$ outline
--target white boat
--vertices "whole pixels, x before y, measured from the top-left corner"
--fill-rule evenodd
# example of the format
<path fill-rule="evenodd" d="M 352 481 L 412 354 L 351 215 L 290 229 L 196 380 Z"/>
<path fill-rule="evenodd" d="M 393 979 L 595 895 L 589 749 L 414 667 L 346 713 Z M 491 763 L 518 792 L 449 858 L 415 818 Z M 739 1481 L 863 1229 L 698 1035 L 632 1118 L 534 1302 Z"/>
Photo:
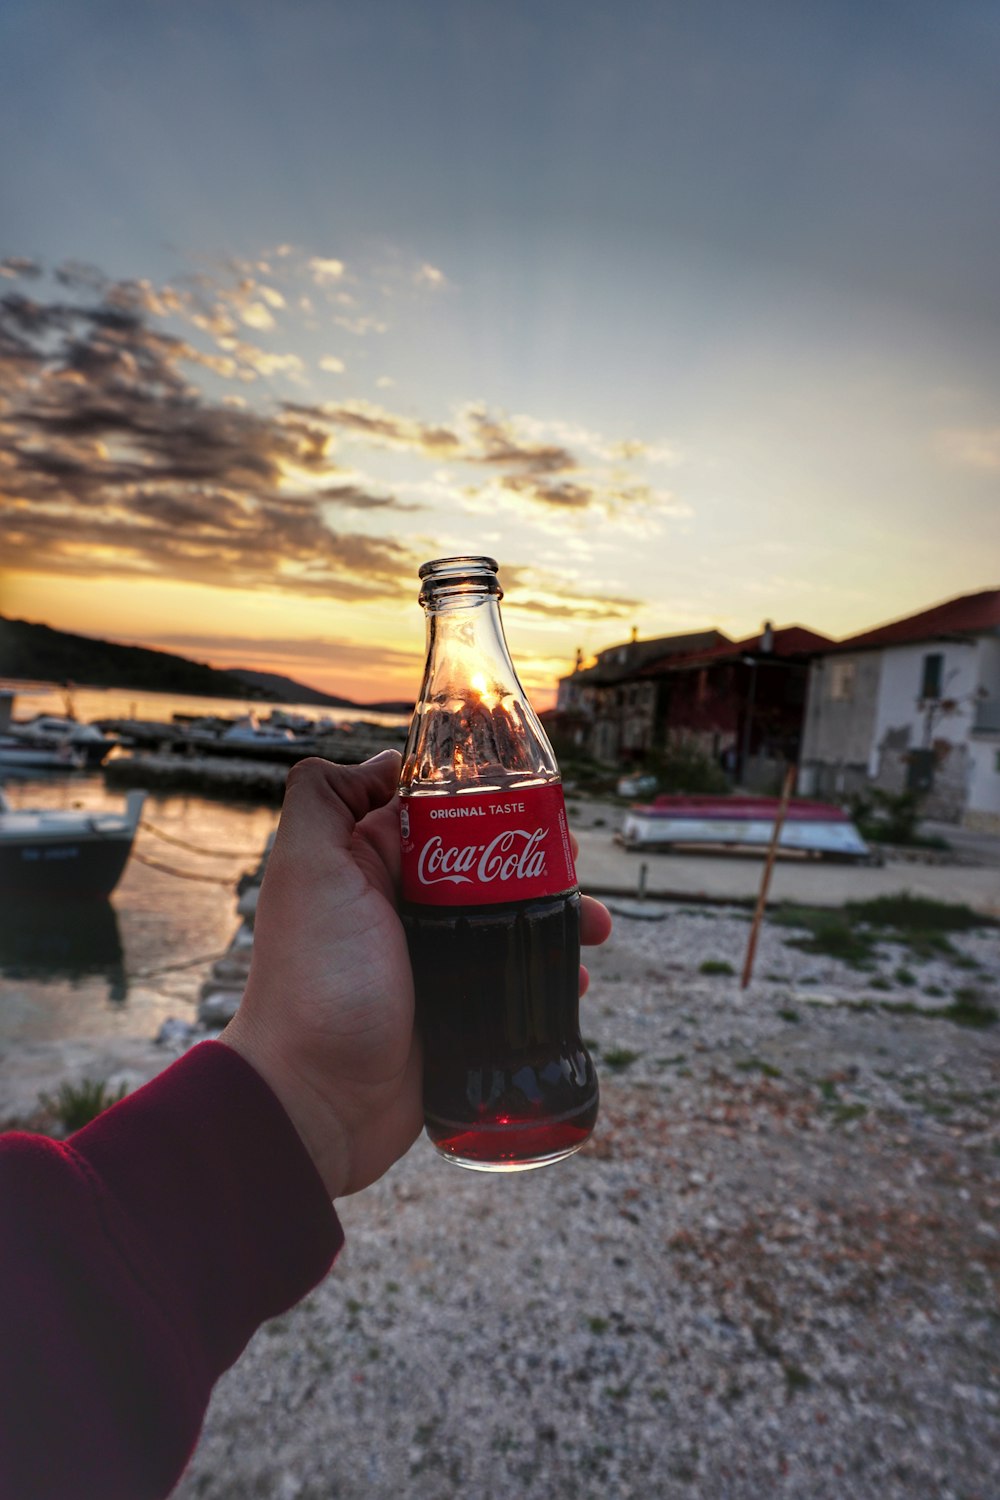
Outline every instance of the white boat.
<path fill-rule="evenodd" d="M 124 812 L 89 812 L 84 810 L 36 809 L 13 809 L 0 791 L 0 897 L 6 900 L 27 901 L 50 897 L 101 898 L 108 896 L 122 875 L 129 857 L 146 795 L 144 791 L 129 792 Z"/>
<path fill-rule="evenodd" d="M 248 714 L 233 722 L 220 736 L 220 743 L 232 746 L 242 746 L 295 745 L 298 737 L 290 728 L 260 723 L 254 714 Z"/>
<path fill-rule="evenodd" d="M 80 770 L 86 763 L 86 753 L 73 747 L 68 740 L 42 737 L 28 737 L 17 733 L 9 732 L 0 735 L 0 768 L 36 770 Z"/>
<path fill-rule="evenodd" d="M 778 806 L 778 798 L 733 795 L 707 796 L 663 794 L 650 803 L 634 805 L 626 812 L 618 839 L 627 850 L 692 845 L 747 848 L 768 847 L 772 838 Z M 832 804 L 797 799 L 789 803 L 777 846 L 785 851 L 810 852 L 851 859 L 869 859 L 871 851 L 844 810 Z"/>
<path fill-rule="evenodd" d="M 118 742 L 116 738 L 105 735 L 97 726 L 80 722 L 70 717 L 39 713 L 29 720 L 15 721 L 9 724 L 6 733 L 7 737 L 21 741 L 29 749 L 55 745 L 59 747 L 69 746 L 69 753 L 81 763 L 92 767 L 101 765 Z"/>

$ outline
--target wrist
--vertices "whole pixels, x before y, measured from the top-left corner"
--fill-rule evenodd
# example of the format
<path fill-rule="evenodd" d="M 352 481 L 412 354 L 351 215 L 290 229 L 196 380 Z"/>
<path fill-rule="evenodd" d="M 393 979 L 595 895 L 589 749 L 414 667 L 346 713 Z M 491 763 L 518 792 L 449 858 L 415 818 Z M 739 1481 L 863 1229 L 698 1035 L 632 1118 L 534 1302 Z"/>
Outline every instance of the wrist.
<path fill-rule="evenodd" d="M 341 1196 L 348 1178 L 348 1152 L 344 1133 L 329 1106 L 317 1096 L 312 1086 L 271 1047 L 261 1030 L 242 1008 L 217 1039 L 240 1055 L 266 1083 L 286 1113 L 324 1184 L 331 1199 Z"/>

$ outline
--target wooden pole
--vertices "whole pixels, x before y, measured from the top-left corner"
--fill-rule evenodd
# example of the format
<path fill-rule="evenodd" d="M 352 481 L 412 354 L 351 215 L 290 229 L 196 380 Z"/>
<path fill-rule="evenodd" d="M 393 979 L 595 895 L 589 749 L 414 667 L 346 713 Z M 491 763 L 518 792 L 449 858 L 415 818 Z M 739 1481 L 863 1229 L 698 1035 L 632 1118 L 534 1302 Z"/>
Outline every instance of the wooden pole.
<path fill-rule="evenodd" d="M 785 819 L 796 772 L 796 765 L 790 765 L 787 769 L 764 867 L 758 899 L 751 927 L 741 981 L 741 989 L 745 989 L 749 984 L 755 956 L 759 931 L 762 921 L 781 832 Z"/>

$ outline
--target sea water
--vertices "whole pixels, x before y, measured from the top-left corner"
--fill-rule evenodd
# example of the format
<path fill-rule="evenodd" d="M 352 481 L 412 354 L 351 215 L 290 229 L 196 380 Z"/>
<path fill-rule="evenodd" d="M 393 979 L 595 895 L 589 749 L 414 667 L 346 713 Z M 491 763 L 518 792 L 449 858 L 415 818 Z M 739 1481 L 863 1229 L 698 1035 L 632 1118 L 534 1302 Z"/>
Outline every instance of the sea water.
<path fill-rule="evenodd" d="M 125 1035 L 152 1039 L 167 1016 L 194 1022 L 200 986 L 239 928 L 236 888 L 240 874 L 256 868 L 279 813 L 275 807 L 185 795 L 148 795 L 130 861 L 109 902 L 44 901 L 12 922 L 0 914 L 0 1046 L 18 1042 L 78 1041 Z M 111 810 L 124 808 L 124 797 L 107 790 L 101 773 L 75 773 L 3 780 L 4 795 L 12 807 Z"/>

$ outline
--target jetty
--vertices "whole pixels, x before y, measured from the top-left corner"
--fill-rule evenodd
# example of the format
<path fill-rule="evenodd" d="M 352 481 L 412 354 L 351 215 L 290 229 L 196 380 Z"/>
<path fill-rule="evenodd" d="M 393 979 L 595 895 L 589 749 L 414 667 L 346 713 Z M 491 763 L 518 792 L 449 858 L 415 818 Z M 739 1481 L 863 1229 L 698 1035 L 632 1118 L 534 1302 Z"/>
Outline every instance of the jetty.
<path fill-rule="evenodd" d="M 127 748 L 108 759 L 103 768 L 106 781 L 113 787 L 140 787 L 159 792 L 188 791 L 280 803 L 289 767 L 306 757 L 317 756 L 342 764 L 358 764 L 387 748 L 404 748 L 406 727 L 362 721 L 320 727 L 298 721 L 294 728 L 284 725 L 281 715 L 274 715 L 270 723 L 262 725 L 248 716 L 241 720 L 176 720 L 171 723 L 124 720 L 106 721 Z"/>

